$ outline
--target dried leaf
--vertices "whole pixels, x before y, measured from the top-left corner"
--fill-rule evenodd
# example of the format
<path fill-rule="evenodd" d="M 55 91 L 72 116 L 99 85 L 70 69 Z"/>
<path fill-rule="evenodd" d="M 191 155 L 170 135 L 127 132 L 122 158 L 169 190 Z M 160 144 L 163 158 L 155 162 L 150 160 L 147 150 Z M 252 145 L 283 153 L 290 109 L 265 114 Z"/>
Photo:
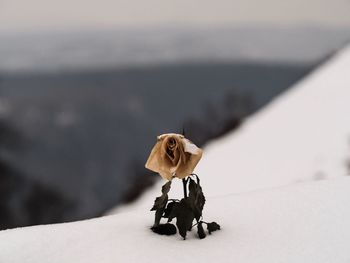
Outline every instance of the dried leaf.
<path fill-rule="evenodd" d="M 186 198 L 175 204 L 169 217 L 168 221 L 170 221 L 174 218 L 176 217 L 176 225 L 179 231 L 179 233 L 185 240 L 186 238 L 187 231 L 188 231 L 192 228 L 192 224 L 194 219 L 194 214 L 189 203 L 188 198 Z"/>
<path fill-rule="evenodd" d="M 168 181 L 167 183 L 162 186 L 162 192 L 163 194 L 167 194 L 170 190 L 171 186 L 171 181 Z"/>
<path fill-rule="evenodd" d="M 171 214 L 173 210 L 173 209 L 177 202 L 175 201 L 171 201 L 173 202 L 169 202 L 164 211 L 164 213 L 163 217 L 165 218 L 169 218 L 169 217 Z"/>
<path fill-rule="evenodd" d="M 203 228 L 201 220 L 199 223 L 198 221 L 197 228 L 197 232 L 200 239 L 204 239 L 206 236 L 206 235 Z"/>
<path fill-rule="evenodd" d="M 199 183 L 199 178 L 197 183 L 193 180 L 190 177 L 189 188 L 189 200 L 190 204 L 195 216 L 196 220 L 199 221 L 201 217 L 205 202 L 206 201 L 201 187 Z"/>
<path fill-rule="evenodd" d="M 215 222 L 212 222 L 207 224 L 207 229 L 209 233 L 210 234 L 215 231 L 220 230 L 220 225 Z"/>
<path fill-rule="evenodd" d="M 159 224 L 158 226 L 154 226 L 150 229 L 154 232 L 161 235 L 172 235 L 176 234 L 177 231 L 176 228 L 173 224 L 167 223 L 165 224 Z"/>
<path fill-rule="evenodd" d="M 155 214 L 155 216 L 154 227 L 159 225 L 161 219 L 163 215 L 166 205 L 168 201 L 168 195 L 167 193 L 169 192 L 171 184 L 171 181 L 168 182 L 162 186 L 162 194 L 161 196 L 156 198 L 153 206 L 151 209 L 151 211 L 156 211 Z"/>
<path fill-rule="evenodd" d="M 160 209 L 164 206 L 166 205 L 168 198 L 167 194 L 156 198 L 154 202 L 154 204 L 150 211 L 154 211 Z"/>
<path fill-rule="evenodd" d="M 168 217 L 168 222 L 171 222 L 177 215 L 179 207 L 179 202 L 175 202 L 172 208 Z"/>

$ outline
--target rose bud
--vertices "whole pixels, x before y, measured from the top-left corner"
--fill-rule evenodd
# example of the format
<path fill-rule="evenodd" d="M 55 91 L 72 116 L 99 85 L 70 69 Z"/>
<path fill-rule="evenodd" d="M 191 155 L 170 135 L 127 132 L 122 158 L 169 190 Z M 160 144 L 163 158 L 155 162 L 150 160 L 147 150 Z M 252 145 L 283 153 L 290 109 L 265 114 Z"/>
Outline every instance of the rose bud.
<path fill-rule="evenodd" d="M 183 136 L 179 134 L 170 133 L 168 134 L 164 134 L 157 137 L 157 142 L 153 148 L 149 157 L 145 165 L 146 168 L 151 170 L 160 174 L 163 179 L 170 180 L 174 177 L 182 179 L 191 174 L 202 156 L 203 151 L 190 141 Z"/>

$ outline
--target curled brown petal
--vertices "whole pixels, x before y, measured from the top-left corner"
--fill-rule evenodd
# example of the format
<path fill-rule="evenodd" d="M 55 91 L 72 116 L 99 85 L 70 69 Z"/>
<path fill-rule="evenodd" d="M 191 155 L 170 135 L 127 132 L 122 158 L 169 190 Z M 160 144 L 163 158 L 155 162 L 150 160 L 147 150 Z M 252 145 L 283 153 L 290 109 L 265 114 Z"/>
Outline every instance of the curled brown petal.
<path fill-rule="evenodd" d="M 176 149 L 177 143 L 175 139 L 171 137 L 167 140 L 166 147 L 166 152 L 171 159 L 172 161 L 175 158 L 174 153 L 174 152 Z"/>
<path fill-rule="evenodd" d="M 159 173 L 164 179 L 171 180 L 175 176 L 181 179 L 191 174 L 193 170 L 201 158 L 202 154 L 202 150 L 195 145 L 187 139 L 182 135 L 176 134 L 164 134 L 157 137 L 157 143 L 153 148 L 145 166 L 149 169 Z"/>

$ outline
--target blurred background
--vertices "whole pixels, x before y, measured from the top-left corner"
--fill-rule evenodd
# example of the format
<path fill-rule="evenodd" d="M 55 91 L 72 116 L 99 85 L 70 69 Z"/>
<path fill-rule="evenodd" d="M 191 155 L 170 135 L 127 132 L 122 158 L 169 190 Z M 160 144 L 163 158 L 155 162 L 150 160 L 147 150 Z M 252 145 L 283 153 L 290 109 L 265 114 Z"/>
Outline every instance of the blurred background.
<path fill-rule="evenodd" d="M 200 146 L 233 130 L 248 116 L 261 108 L 347 44 L 350 38 L 350 0 L 243 1 L 215 0 L 152 0 L 148 1 L 120 0 L 69 0 L 0 0 L 0 229 L 39 224 L 71 221 L 99 216 L 115 206 L 135 200 L 144 189 L 152 184 L 159 177 L 145 170 L 144 164 L 158 134 L 185 131 L 187 137 Z"/>

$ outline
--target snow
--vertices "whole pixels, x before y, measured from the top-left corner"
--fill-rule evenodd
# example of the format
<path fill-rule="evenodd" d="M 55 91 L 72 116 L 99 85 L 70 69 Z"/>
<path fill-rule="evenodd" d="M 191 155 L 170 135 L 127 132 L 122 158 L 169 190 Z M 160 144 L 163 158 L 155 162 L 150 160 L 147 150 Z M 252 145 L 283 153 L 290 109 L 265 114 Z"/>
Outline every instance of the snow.
<path fill-rule="evenodd" d="M 350 158 L 350 88 L 350 45 L 313 73 L 290 89 L 248 120 L 235 132 L 206 146 L 202 158 L 194 172 L 200 176 L 204 191 L 207 196 L 214 196 L 218 194 L 238 193 L 311 181 L 338 178 L 349 174 L 346 163 Z M 137 202 L 132 207 L 147 207 L 158 193 L 163 180 L 158 185 L 149 191 Z M 181 184 L 173 193 L 176 196 L 181 195 Z"/>
<path fill-rule="evenodd" d="M 350 155 L 350 73 L 350 48 L 347 49 L 306 79 L 302 81 L 244 124 L 239 131 L 228 136 L 208 146 L 197 171 L 203 182 L 208 193 L 216 193 L 216 180 L 220 180 L 223 186 L 220 190 L 226 193 L 248 191 L 268 187 L 273 187 L 298 182 L 311 181 L 321 177 L 325 179 L 342 176 L 347 173 L 345 162 Z"/>
<path fill-rule="evenodd" d="M 197 169 L 207 200 L 204 210 L 204 221 L 217 221 L 223 228 L 202 240 L 197 239 L 193 230 L 185 241 L 178 235 L 167 237 L 154 234 L 149 229 L 153 221 L 153 213 L 149 209 L 155 197 L 159 195 L 162 181 L 150 190 L 135 204 L 119 209 L 115 215 L 71 223 L 29 227 L 10 230 L 0 231 L 0 262 L 12 263 L 61 262 L 213 262 L 321 262 L 343 263 L 350 261 L 350 205 L 350 178 L 345 163 L 350 157 L 348 141 L 350 134 L 350 122 L 348 113 L 350 109 L 350 47 L 348 47 L 311 75 L 246 122 L 238 131 L 208 145 L 205 149 L 205 154 Z M 176 180 L 170 194 L 181 197 L 181 180 Z"/>
<path fill-rule="evenodd" d="M 222 230 L 216 232 L 202 240 L 196 238 L 193 230 L 185 242 L 179 235 L 169 237 L 153 234 L 149 228 L 154 213 L 142 209 L 105 217 L 80 222 L 32 227 L 0 232 L 0 262 L 12 263 L 41 262 L 59 263 L 78 262 L 90 263 L 119 262 L 273 262 L 349 262 L 350 254 L 348 246 L 350 239 L 350 220 L 349 197 L 350 177 L 331 181 L 323 181 L 271 190 L 265 190 L 237 195 L 233 194 L 209 199 L 205 209 L 205 219 L 216 220 L 222 225 Z"/>

